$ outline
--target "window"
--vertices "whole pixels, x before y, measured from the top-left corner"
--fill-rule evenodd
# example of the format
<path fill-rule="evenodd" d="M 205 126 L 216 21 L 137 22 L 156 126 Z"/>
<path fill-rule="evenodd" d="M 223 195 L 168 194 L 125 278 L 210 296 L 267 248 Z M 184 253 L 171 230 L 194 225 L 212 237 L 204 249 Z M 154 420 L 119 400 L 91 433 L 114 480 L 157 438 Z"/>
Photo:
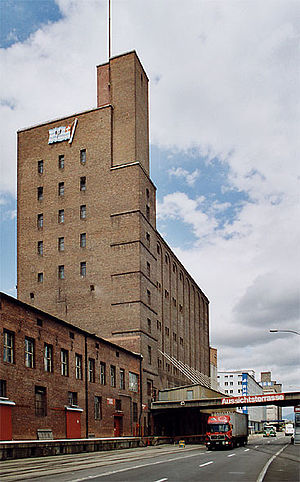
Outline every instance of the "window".
<path fill-rule="evenodd" d="M 149 247 L 150 245 L 150 233 L 148 232 L 146 232 L 146 240 Z"/>
<path fill-rule="evenodd" d="M 25 338 L 25 366 L 29 368 L 34 368 L 34 341 L 32 338 L 26 337 Z"/>
<path fill-rule="evenodd" d="M 172 268 L 173 269 L 173 273 L 176 273 L 177 269 L 176 265 L 174 262 Z"/>
<path fill-rule="evenodd" d="M 180 345 L 183 346 L 183 339 L 184 338 L 180 337 Z"/>
<path fill-rule="evenodd" d="M 43 241 L 38 241 L 37 246 L 37 253 L 41 256 L 43 256 Z"/>
<path fill-rule="evenodd" d="M 43 227 L 43 214 L 41 213 L 37 215 L 37 227 L 40 229 L 44 228 Z"/>
<path fill-rule="evenodd" d="M 85 219 L 86 217 L 86 205 L 81 205 L 80 208 L 80 219 Z"/>
<path fill-rule="evenodd" d="M 44 387 L 39 386 L 35 386 L 35 415 L 39 417 L 45 417 L 47 414 L 47 407 L 46 392 L 46 388 Z"/>
<path fill-rule="evenodd" d="M 193 400 L 193 390 L 187 390 L 186 394 L 187 396 L 187 400 Z"/>
<path fill-rule="evenodd" d="M 14 333 L 7 330 L 4 330 L 4 349 L 3 358 L 4 362 L 13 363 L 14 363 Z"/>
<path fill-rule="evenodd" d="M 39 160 L 38 163 L 38 172 L 39 174 L 43 174 L 44 170 L 44 167 L 43 160 Z"/>
<path fill-rule="evenodd" d="M 94 383 L 95 381 L 95 360 L 91 358 L 89 358 L 88 363 L 88 380 L 89 382 Z"/>
<path fill-rule="evenodd" d="M 86 191 L 86 177 L 84 176 L 80 178 L 80 191 Z"/>
<path fill-rule="evenodd" d="M 147 262 L 147 274 L 149 278 L 150 276 L 150 264 L 151 263 Z"/>
<path fill-rule="evenodd" d="M 115 402 L 115 407 L 116 411 L 121 411 L 122 409 L 122 404 L 120 399 L 116 399 Z"/>
<path fill-rule="evenodd" d="M 40 202 L 43 198 L 43 187 L 38 187 L 37 190 L 37 198 Z"/>
<path fill-rule="evenodd" d="M 62 209 L 58 211 L 58 223 L 63 224 L 64 222 L 64 209 Z"/>
<path fill-rule="evenodd" d="M 133 417 L 133 422 L 135 422 L 135 424 L 138 420 L 138 404 L 135 402 L 133 402 L 133 407 L 132 405 L 133 411 L 132 415 Z"/>
<path fill-rule="evenodd" d="M 58 161 L 58 165 L 59 169 L 64 169 L 64 155 L 59 155 Z"/>
<path fill-rule="evenodd" d="M 147 347 L 148 355 L 148 364 L 151 365 L 152 361 L 152 351 L 151 346 L 149 346 Z"/>
<path fill-rule="evenodd" d="M 173 338 L 174 342 L 177 342 L 177 335 L 174 331 L 173 333 Z"/>
<path fill-rule="evenodd" d="M 179 312 L 182 312 L 183 311 L 183 307 L 182 304 L 179 304 Z"/>
<path fill-rule="evenodd" d="M 116 367 L 113 365 L 111 365 L 110 368 L 110 384 L 112 387 L 116 387 Z"/>
<path fill-rule="evenodd" d="M 68 376 L 69 374 L 69 370 L 68 355 L 68 351 L 64 349 L 61 349 L 61 375 L 64 376 Z"/>
<path fill-rule="evenodd" d="M 161 245 L 157 244 L 157 252 L 159 255 L 161 251 L 160 246 Z"/>
<path fill-rule="evenodd" d="M 233 386 L 233 382 L 230 382 L 230 385 Z"/>
<path fill-rule="evenodd" d="M 125 370 L 121 368 L 120 371 L 120 389 L 125 389 Z"/>
<path fill-rule="evenodd" d="M 151 333 L 151 319 L 148 318 L 147 320 L 148 332 Z"/>
<path fill-rule="evenodd" d="M 2 397 L 6 398 L 7 394 L 6 385 L 6 380 L 0 380 L 0 397 Z"/>
<path fill-rule="evenodd" d="M 43 326 L 43 320 L 42 320 L 38 318 L 37 319 L 37 326 Z"/>
<path fill-rule="evenodd" d="M 230 390 L 230 394 L 234 393 L 233 392 L 233 390 Z"/>
<path fill-rule="evenodd" d="M 74 341 L 74 332 L 71 332 L 70 330 L 69 335 L 70 339 L 73 339 Z"/>
<path fill-rule="evenodd" d="M 78 397 L 77 392 L 70 392 L 69 390 L 68 395 L 68 402 L 69 406 L 78 406 Z"/>
<path fill-rule="evenodd" d="M 86 162 L 86 149 L 82 149 L 81 151 L 80 149 L 80 160 L 81 164 L 85 164 Z"/>
<path fill-rule="evenodd" d="M 165 289 L 165 298 L 168 299 L 169 298 L 169 294 L 168 290 Z"/>
<path fill-rule="evenodd" d="M 58 268 L 58 278 L 62 280 L 63 279 L 65 278 L 64 269 L 64 265 L 59 265 Z"/>
<path fill-rule="evenodd" d="M 158 319 L 157 321 L 157 328 L 160 332 L 161 330 L 161 326 L 162 326 L 160 321 Z"/>
<path fill-rule="evenodd" d="M 183 275 L 181 271 L 179 277 L 182 282 L 183 279 Z"/>
<path fill-rule="evenodd" d="M 151 294 L 150 290 L 147 290 L 147 302 L 150 306 L 151 302 Z"/>
<path fill-rule="evenodd" d="M 82 379 L 82 355 L 76 354 L 75 355 L 75 375 L 76 379 Z"/>
<path fill-rule="evenodd" d="M 44 346 L 44 370 L 47 372 L 52 372 L 53 370 L 53 346 L 49 344 L 45 343 Z"/>
<path fill-rule="evenodd" d="M 94 399 L 94 414 L 95 420 L 101 420 L 102 418 L 102 397 L 100 396 L 95 396 Z"/>
<path fill-rule="evenodd" d="M 139 379 L 138 375 L 132 372 L 129 372 L 129 390 L 134 392 L 138 392 L 138 385 Z"/>
<path fill-rule="evenodd" d="M 169 262 L 169 257 L 167 253 L 165 255 L 165 263 L 168 264 Z"/>
<path fill-rule="evenodd" d="M 148 200 L 150 196 L 150 194 L 149 190 L 147 187 L 146 190 L 146 196 Z"/>
<path fill-rule="evenodd" d="M 227 381 L 223 384 L 226 386 L 228 386 L 228 381 Z"/>
<path fill-rule="evenodd" d="M 169 328 L 167 327 L 165 327 L 165 332 L 166 336 L 169 336 Z"/>
<path fill-rule="evenodd" d="M 60 237 L 59 239 L 58 237 L 58 251 L 64 251 L 64 237 Z"/>
<path fill-rule="evenodd" d="M 150 207 L 147 203 L 146 208 L 146 216 L 149 221 L 150 215 Z"/>
<path fill-rule="evenodd" d="M 37 280 L 39 283 L 43 283 L 43 272 L 39 272 L 37 276 Z"/>
<path fill-rule="evenodd" d="M 86 262 L 81 262 L 80 265 L 80 273 L 81 277 L 86 277 Z"/>
<path fill-rule="evenodd" d="M 158 364 L 158 368 L 161 368 L 162 366 L 162 361 L 159 357 L 157 360 Z"/>
<path fill-rule="evenodd" d="M 101 360 L 100 365 L 100 384 L 105 385 L 106 383 L 106 366 L 105 362 L 102 362 Z"/>
<path fill-rule="evenodd" d="M 176 299 L 173 297 L 172 296 L 172 300 L 174 307 L 176 307 L 177 303 Z"/>
<path fill-rule="evenodd" d="M 80 236 L 80 247 L 82 248 L 86 247 L 86 233 L 81 233 Z"/>
<path fill-rule="evenodd" d="M 58 185 L 58 194 L 59 196 L 63 196 L 64 194 L 64 182 L 60 182 Z"/>
<path fill-rule="evenodd" d="M 150 398 L 152 395 L 152 388 L 153 384 L 152 380 L 147 380 L 147 394 Z"/>

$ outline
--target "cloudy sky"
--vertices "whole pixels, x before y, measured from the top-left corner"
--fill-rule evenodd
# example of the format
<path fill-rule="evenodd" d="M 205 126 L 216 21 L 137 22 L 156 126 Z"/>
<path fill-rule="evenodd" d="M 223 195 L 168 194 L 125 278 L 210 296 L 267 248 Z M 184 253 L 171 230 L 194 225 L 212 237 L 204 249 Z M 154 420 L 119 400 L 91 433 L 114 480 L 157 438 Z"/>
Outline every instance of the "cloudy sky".
<path fill-rule="evenodd" d="M 286 391 L 300 386 L 299 340 L 297 335 L 268 333 L 270 328 L 299 330 L 299 202 L 297 186 L 300 178 L 295 154 L 299 152 L 299 66 L 300 2 L 291 0 L 257 1 L 151 0 L 113 0 L 112 55 L 136 49 L 150 80 L 151 175 L 157 187 L 158 229 L 210 299 L 211 344 L 218 348 L 219 369 L 254 369 L 258 380 L 260 371 L 271 370 L 274 379 L 282 382 Z M 96 65 L 107 61 L 107 4 L 102 0 L 0 0 L 1 68 L 0 110 L 1 136 L 0 179 L 1 239 L 1 290 L 15 296 L 16 273 L 15 248 L 16 148 L 16 131 L 21 128 L 96 106 Z"/>

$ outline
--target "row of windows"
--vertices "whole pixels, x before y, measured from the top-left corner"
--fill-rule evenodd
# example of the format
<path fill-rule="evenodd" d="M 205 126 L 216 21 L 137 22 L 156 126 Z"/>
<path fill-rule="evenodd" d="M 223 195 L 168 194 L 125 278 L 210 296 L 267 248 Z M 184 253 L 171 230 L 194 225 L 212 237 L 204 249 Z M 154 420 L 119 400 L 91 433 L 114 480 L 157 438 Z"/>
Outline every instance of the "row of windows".
<path fill-rule="evenodd" d="M 85 261 L 81 262 L 80 263 L 80 269 L 79 273 L 82 278 L 85 278 L 87 274 L 87 266 Z M 58 278 L 58 279 L 63 280 L 65 279 L 65 266 L 63 265 L 59 265 L 57 270 Z M 37 280 L 39 283 L 43 283 L 44 279 L 44 274 L 43 272 L 39 272 L 37 275 Z"/>
<path fill-rule="evenodd" d="M 64 251 L 65 247 L 65 239 L 64 237 L 60 237 L 59 236 L 57 245 L 58 251 Z M 37 242 L 37 253 L 41 256 L 43 256 L 44 252 L 44 242 L 41 240 Z M 86 237 L 86 233 L 81 233 L 80 236 L 79 241 L 79 245 L 81 248 L 85 248 L 87 239 Z"/>
<path fill-rule="evenodd" d="M 44 197 L 44 190 L 43 186 L 39 186 L 38 188 L 37 186 L 37 199 L 38 201 L 42 201 Z M 59 182 L 58 185 L 58 195 L 60 196 L 64 196 L 65 192 L 65 183 L 63 182 Z M 85 177 L 80 177 L 80 191 L 84 192 L 86 189 L 87 184 L 86 183 L 86 177 L 84 176 Z"/>
<path fill-rule="evenodd" d="M 79 158 L 82 165 L 85 165 L 87 160 L 86 151 L 86 149 L 81 149 Z M 63 170 L 65 166 L 65 156 L 63 155 L 59 155 L 58 158 L 58 168 L 61 170 Z M 43 174 L 45 170 L 44 167 L 44 160 L 39 160 L 37 164 L 37 170 L 39 174 Z"/>
<path fill-rule="evenodd" d="M 37 227 L 40 229 L 42 229 L 44 225 L 44 217 L 43 213 L 39 213 L 38 215 L 37 213 Z M 64 209 L 60 209 L 58 212 L 58 222 L 59 224 L 63 224 L 65 221 L 65 214 Z M 86 219 L 87 214 L 86 205 L 81 205 L 80 208 L 79 215 L 80 219 Z"/>
<path fill-rule="evenodd" d="M 15 364 L 15 337 L 14 333 L 8 330 L 4 330 L 4 343 L 3 360 L 8 363 Z M 35 340 L 29 337 L 25 337 L 24 344 L 24 360 L 26 368 L 35 368 Z M 43 361 L 44 371 L 53 373 L 54 369 L 54 352 L 53 345 L 44 342 Z M 69 377 L 69 351 L 65 349 L 60 349 L 60 375 Z M 75 353 L 75 378 L 79 380 L 83 380 L 83 359 L 81 354 Z M 88 381 L 92 383 L 96 382 L 96 372 L 95 359 L 89 357 L 88 362 Z M 128 387 L 130 391 L 138 392 L 138 375 L 129 371 L 128 378 Z M 99 367 L 99 382 L 103 385 L 107 385 L 107 374 L 106 363 L 101 360 Z M 111 387 L 117 387 L 116 376 L 116 365 L 110 365 L 109 374 L 109 383 Z M 125 369 L 119 368 L 119 389 L 125 389 Z"/>

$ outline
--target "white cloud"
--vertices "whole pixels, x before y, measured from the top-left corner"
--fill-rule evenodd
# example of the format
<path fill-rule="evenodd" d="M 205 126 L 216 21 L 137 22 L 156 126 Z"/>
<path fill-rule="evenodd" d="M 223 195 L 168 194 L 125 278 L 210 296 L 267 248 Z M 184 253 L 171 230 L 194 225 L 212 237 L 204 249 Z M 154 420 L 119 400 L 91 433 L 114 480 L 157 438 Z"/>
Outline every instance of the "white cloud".
<path fill-rule="evenodd" d="M 192 150 L 206 157 L 208 164 L 216 157 L 228 167 L 227 189 L 245 192 L 249 200 L 239 205 L 234 218 L 221 226 L 218 216 L 232 206 L 216 198 L 208 208 L 208 198 L 198 191 L 192 200 L 183 192 L 170 192 L 158 206 L 160 220 L 174 219 L 191 230 L 196 240 L 191 250 L 184 250 L 177 247 L 176 251 L 211 300 L 211 325 L 212 341 L 220 348 L 220 360 L 223 367 L 244 367 L 248 359 L 248 368 L 274 369 L 276 377 L 294 384 L 298 381 L 292 369 L 287 373 L 286 362 L 293 368 L 295 349 L 288 350 L 285 360 L 279 347 L 289 345 L 285 339 L 266 336 L 273 317 L 291 328 L 295 326 L 295 287 L 299 277 L 296 268 L 299 256 L 298 162 L 295 155 L 299 150 L 299 3 L 292 1 L 221 1 L 211 2 L 171 0 L 144 2 L 140 0 L 113 2 L 113 55 L 136 49 L 150 78 L 151 100 L 151 139 L 156 145 L 175 150 Z M 16 129 L 96 106 L 95 65 L 106 61 L 106 1 L 56 0 L 65 18 L 42 28 L 27 41 L 0 51 L 1 68 L 0 121 L 2 139 L 0 165 L 2 191 L 15 192 Z M 172 170 L 171 176 L 181 177 L 196 190 L 200 173 L 198 161 L 195 155 L 195 166 L 188 171 L 184 166 Z"/>

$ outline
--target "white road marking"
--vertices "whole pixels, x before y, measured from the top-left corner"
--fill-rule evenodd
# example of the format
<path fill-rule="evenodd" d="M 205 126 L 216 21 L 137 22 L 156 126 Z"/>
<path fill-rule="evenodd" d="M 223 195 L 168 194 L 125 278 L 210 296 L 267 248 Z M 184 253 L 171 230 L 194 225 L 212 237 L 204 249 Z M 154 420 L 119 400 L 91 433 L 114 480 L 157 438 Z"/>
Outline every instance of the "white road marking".
<path fill-rule="evenodd" d="M 256 482 L 262 482 L 268 469 L 270 465 L 273 461 L 288 445 L 289 444 L 285 444 L 284 446 L 271 457 L 265 465 L 260 473 Z"/>
<path fill-rule="evenodd" d="M 199 467 L 203 467 L 214 463 L 213 461 L 209 461 L 209 462 L 199 465 Z"/>
<path fill-rule="evenodd" d="M 176 457 L 160 461 L 152 462 L 135 466 L 116 470 L 103 473 L 95 475 L 85 477 L 72 480 L 68 482 L 82 482 L 84 481 L 106 476 L 112 475 L 116 473 L 126 472 L 127 471 L 141 468 L 153 465 L 156 465 L 173 461 L 178 461 L 179 459 L 183 459 L 192 457 L 199 456 L 198 452 L 197 454 L 193 454 L 180 457 L 180 458 Z"/>
<path fill-rule="evenodd" d="M 208 454 L 212 452 L 213 451 L 207 451 L 206 454 Z"/>
<path fill-rule="evenodd" d="M 233 454 L 228 455 L 228 457 L 232 457 L 236 455 L 235 453 Z"/>
<path fill-rule="evenodd" d="M 248 448 L 243 451 L 246 452 L 250 450 L 249 448 Z"/>
<path fill-rule="evenodd" d="M 258 445 L 256 445 L 255 448 L 258 448 Z"/>
<path fill-rule="evenodd" d="M 153 482 L 164 482 L 168 480 L 168 478 L 164 478 L 160 479 L 156 481 Z"/>

